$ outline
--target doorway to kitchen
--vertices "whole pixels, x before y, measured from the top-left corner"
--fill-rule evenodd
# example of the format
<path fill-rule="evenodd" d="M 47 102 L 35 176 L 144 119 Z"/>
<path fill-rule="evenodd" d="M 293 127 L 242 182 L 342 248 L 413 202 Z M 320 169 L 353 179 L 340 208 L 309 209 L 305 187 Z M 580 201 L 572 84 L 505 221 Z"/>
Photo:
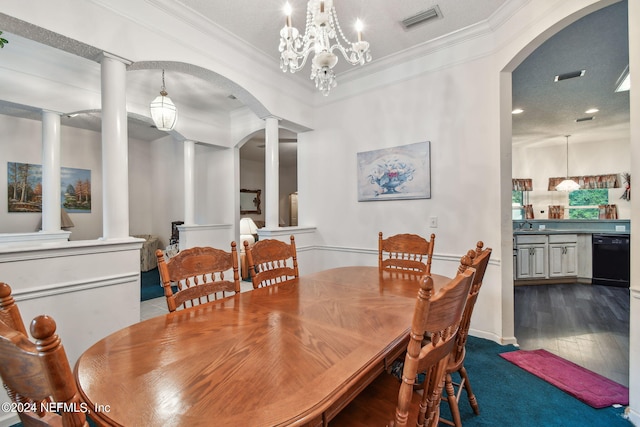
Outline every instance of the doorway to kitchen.
<path fill-rule="evenodd" d="M 521 192 L 521 199 L 513 198 L 512 211 L 522 216 L 519 222 L 547 220 L 552 207 L 563 205 L 563 215 L 556 220 L 568 219 L 571 202 L 566 192 L 554 191 L 550 178 L 579 175 L 621 174 L 629 170 L 629 93 L 614 92 L 615 85 L 608 89 L 603 82 L 618 80 L 628 63 L 627 1 L 621 1 L 593 12 L 561 30 L 530 54 L 512 73 L 512 102 L 514 110 L 512 116 L 512 176 L 514 183 L 532 180 L 532 186 Z M 536 283 L 514 286 L 514 335 L 521 348 L 527 350 L 542 348 L 624 385 L 629 385 L 629 330 L 630 304 L 629 289 L 592 283 L 590 274 L 573 283 L 559 283 L 549 280 L 550 258 L 536 257 L 531 243 L 531 267 L 542 267 L 541 271 L 531 268 L 532 274 L 540 274 Z M 614 57 L 598 60 L 609 67 L 615 63 L 615 70 L 606 70 L 579 60 L 581 50 L 587 56 L 598 57 L 598 49 L 609 50 Z M 603 87 L 608 100 L 593 101 L 596 105 L 586 105 L 590 93 L 581 89 L 587 82 Z M 624 218 L 630 219 L 630 208 L 627 201 L 619 201 L 623 188 L 607 190 L 610 203 L 618 203 Z M 599 34 L 591 29 L 616 26 L 618 41 L 604 40 L 615 33 Z M 565 152 L 565 135 L 572 135 L 571 157 Z M 616 144 L 611 157 L 604 155 L 602 144 Z M 581 249 L 580 241 L 572 246 L 562 243 L 563 251 Z M 612 115 L 619 117 L 615 125 L 605 127 L 604 122 Z M 579 69 L 587 70 L 567 79 L 562 75 Z M 537 108 L 527 102 L 527 93 L 534 94 Z M 578 253 L 576 260 L 592 259 L 590 253 Z M 545 87 L 534 87 L 537 78 L 544 82 Z M 568 87 L 575 102 L 563 94 Z M 586 28 L 596 40 L 589 42 Z M 571 35 L 571 40 L 562 39 L 563 33 Z M 514 272 L 518 269 L 514 251 Z M 531 211 L 528 217 L 525 213 L 527 204 Z M 570 50 L 562 53 L 562 47 Z"/>

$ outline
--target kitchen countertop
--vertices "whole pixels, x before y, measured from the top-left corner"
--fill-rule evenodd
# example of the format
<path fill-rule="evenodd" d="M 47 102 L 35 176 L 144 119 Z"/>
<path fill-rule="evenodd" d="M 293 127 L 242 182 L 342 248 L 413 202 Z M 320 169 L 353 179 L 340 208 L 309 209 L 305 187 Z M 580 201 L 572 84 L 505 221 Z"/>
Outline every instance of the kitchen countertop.
<path fill-rule="evenodd" d="M 520 235 L 535 234 L 540 235 L 563 234 L 601 234 L 624 235 L 630 234 L 630 220 L 586 220 L 582 219 L 578 220 L 566 219 L 559 220 L 537 219 L 529 219 L 527 220 L 513 220 L 513 235 Z M 619 229 L 624 227 L 624 231 Z"/>
<path fill-rule="evenodd" d="M 557 229 L 552 229 L 547 228 L 543 229 L 514 229 L 513 232 L 514 235 L 539 235 L 562 234 L 603 234 L 622 235 L 626 235 L 630 234 L 630 230 L 623 231 L 601 230 L 587 230 L 589 229 L 581 230 Z"/>

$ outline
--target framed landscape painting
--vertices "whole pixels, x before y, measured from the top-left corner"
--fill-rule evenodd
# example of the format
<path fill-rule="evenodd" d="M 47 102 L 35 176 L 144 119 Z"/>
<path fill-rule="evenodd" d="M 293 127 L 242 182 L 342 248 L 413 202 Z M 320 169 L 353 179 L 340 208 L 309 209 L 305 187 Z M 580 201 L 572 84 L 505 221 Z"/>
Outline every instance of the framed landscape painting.
<path fill-rule="evenodd" d="M 8 212 L 42 212 L 42 165 L 16 162 L 7 162 Z M 67 212 L 80 213 L 91 213 L 91 170 L 61 167 L 61 192 L 60 197 L 62 206 Z"/>
<path fill-rule="evenodd" d="M 16 162 L 7 162 L 7 169 L 8 199 L 8 212 L 42 212 L 42 166 L 37 164 L 22 163 Z"/>
<path fill-rule="evenodd" d="M 61 169 L 61 205 L 67 212 L 74 213 L 91 213 L 91 170 L 63 167 Z"/>
<path fill-rule="evenodd" d="M 357 153 L 358 201 L 392 200 L 403 199 L 427 199 L 431 198 L 430 187 L 430 142 L 426 141 L 384 149 Z"/>

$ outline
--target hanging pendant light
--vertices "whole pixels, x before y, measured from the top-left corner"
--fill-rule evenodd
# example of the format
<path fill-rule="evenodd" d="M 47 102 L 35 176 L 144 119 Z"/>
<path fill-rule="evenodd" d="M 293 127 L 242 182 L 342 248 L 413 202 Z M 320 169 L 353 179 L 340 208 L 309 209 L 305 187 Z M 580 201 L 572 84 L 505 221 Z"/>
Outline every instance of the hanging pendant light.
<path fill-rule="evenodd" d="M 151 116 L 158 130 L 165 131 L 173 130 L 177 121 L 177 110 L 174 104 L 168 96 L 168 94 L 165 89 L 164 69 L 162 72 L 162 85 L 160 95 L 153 100 L 150 105 L 150 110 Z"/>
<path fill-rule="evenodd" d="M 569 179 L 568 167 L 569 163 L 568 138 L 572 135 L 565 135 L 566 139 L 566 154 L 567 152 L 566 159 L 567 163 L 566 172 L 566 179 L 556 186 L 555 189 L 558 191 L 571 192 L 580 189 L 580 185 L 573 180 Z"/>

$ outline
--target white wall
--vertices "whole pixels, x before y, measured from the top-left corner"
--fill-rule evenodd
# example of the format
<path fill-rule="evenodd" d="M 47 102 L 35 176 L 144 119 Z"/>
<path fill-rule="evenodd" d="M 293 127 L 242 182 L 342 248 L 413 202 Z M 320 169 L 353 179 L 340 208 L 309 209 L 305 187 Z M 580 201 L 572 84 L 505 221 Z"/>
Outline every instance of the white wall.
<path fill-rule="evenodd" d="M 152 154 L 152 143 L 137 140 L 129 139 L 129 211 L 130 209 L 129 221 L 130 235 L 154 234 L 153 220 L 149 220 L 153 217 L 152 202 L 156 196 L 154 193 L 154 188 L 152 179 L 153 175 Z"/>
<path fill-rule="evenodd" d="M 489 58 L 478 58 L 453 67 L 424 74 L 342 100 L 336 100 L 316 110 L 315 122 L 324 124 L 316 130 L 300 135 L 298 151 L 300 206 L 301 225 L 315 225 L 318 229 L 318 243 L 333 248 L 333 253 L 323 253 L 324 269 L 339 265 L 347 258 L 352 262 L 373 265 L 377 262 L 377 235 L 380 230 L 386 235 L 408 232 L 425 235 L 436 233 L 434 273 L 453 275 L 459 263 L 460 256 L 481 240 L 494 249 L 487 279 L 492 278 L 500 264 L 499 205 L 498 201 L 499 169 L 496 165 L 498 157 L 498 127 L 492 124 L 498 111 L 497 94 L 498 77 Z M 357 202 L 356 156 L 358 152 L 420 142 L 431 141 L 431 199 Z M 497 340 L 502 339 L 501 312 L 494 307 L 500 299 L 500 281 L 488 279 L 476 310 L 479 327 L 485 335 Z M 430 228 L 428 219 L 437 216 L 438 228 Z M 468 78 L 471 69 L 474 79 Z"/>
<path fill-rule="evenodd" d="M 183 217 L 183 191 L 182 144 L 173 141 L 169 137 L 152 142 L 129 139 L 129 180 L 130 234 L 159 234 L 168 243 L 172 221 Z M 21 119 L 0 115 L 0 126 L 4 131 L 0 136 L 0 196 L 3 201 L 0 207 L 0 233 L 34 232 L 40 218 L 40 213 L 9 213 L 7 203 L 7 162 L 42 164 L 41 155 L 42 146 L 41 121 Z M 70 240 L 92 240 L 102 236 L 102 184 L 101 135 L 96 132 L 61 126 L 61 166 L 91 170 L 92 209 L 90 213 L 69 213 L 75 226 L 71 230 Z"/>
<path fill-rule="evenodd" d="M 265 165 L 264 161 L 242 160 L 240 166 L 240 188 L 254 190 L 258 189 L 262 190 L 261 197 L 261 214 L 245 214 L 241 217 L 249 217 L 255 220 L 265 221 Z M 281 167 L 279 174 L 279 216 L 281 225 L 288 225 L 290 220 L 290 209 L 288 195 L 298 190 L 297 183 L 297 166 Z"/>
<path fill-rule="evenodd" d="M 4 129 L 0 137 L 0 196 L 2 200 L 0 208 L 0 233 L 32 232 L 36 230 L 41 214 L 37 213 L 9 213 L 7 203 L 7 162 L 42 164 L 42 126 L 40 121 L 34 120 L 13 118 L 8 116 L 0 115 L 0 128 Z M 70 240 L 96 239 L 102 235 L 102 172 L 100 135 L 90 131 L 62 126 L 60 139 L 61 167 L 67 167 L 91 170 L 92 207 L 90 213 L 70 213 L 69 215 L 75 225 L 71 230 Z"/>
<path fill-rule="evenodd" d="M 247 217 L 251 218 L 255 221 L 265 221 L 265 161 L 256 161 L 244 159 L 240 161 L 239 179 L 240 189 L 261 190 L 261 214 L 242 214 L 241 217 Z"/>

